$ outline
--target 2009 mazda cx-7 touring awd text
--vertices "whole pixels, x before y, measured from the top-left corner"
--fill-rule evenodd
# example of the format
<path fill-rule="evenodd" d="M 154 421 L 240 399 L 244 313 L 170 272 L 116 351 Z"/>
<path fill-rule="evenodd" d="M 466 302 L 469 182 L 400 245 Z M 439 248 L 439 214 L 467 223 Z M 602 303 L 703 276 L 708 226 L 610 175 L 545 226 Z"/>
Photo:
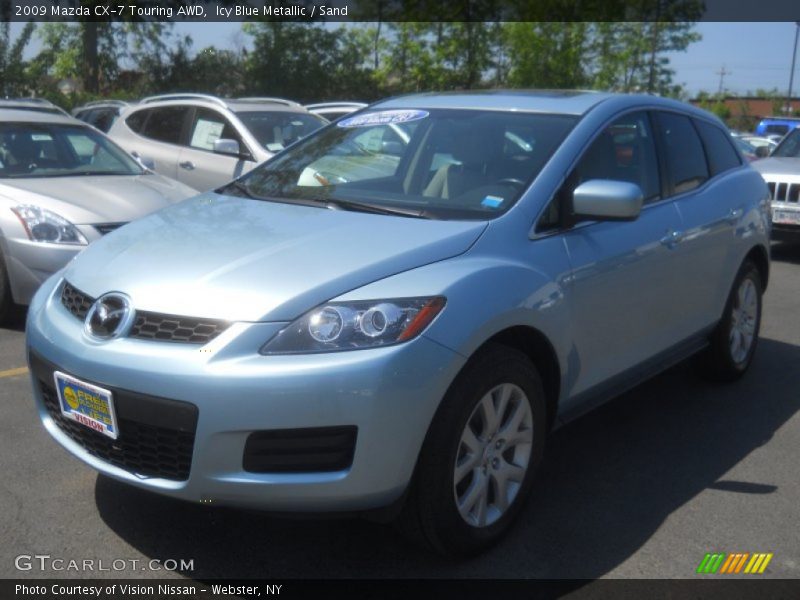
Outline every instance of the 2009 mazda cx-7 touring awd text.
<path fill-rule="evenodd" d="M 486 547 L 508 529 L 532 488 L 550 429 L 695 352 L 710 376 L 731 380 L 745 372 L 754 356 L 769 265 L 769 194 L 763 179 L 743 161 L 720 120 L 688 105 L 655 97 L 576 92 L 489 92 L 410 96 L 377 103 L 316 132 L 234 182 L 138 220 L 98 240 L 42 287 L 28 310 L 28 357 L 38 411 L 47 430 L 67 450 L 105 475 L 138 487 L 185 500 L 278 511 L 391 513 L 443 553 L 470 553 Z"/>

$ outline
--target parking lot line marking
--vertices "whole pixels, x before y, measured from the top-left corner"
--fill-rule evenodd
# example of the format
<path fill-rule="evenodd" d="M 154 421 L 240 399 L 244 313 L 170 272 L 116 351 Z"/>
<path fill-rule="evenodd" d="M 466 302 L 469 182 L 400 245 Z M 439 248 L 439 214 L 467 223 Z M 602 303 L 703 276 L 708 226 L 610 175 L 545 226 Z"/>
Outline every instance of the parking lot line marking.
<path fill-rule="evenodd" d="M 28 367 L 20 367 L 18 368 L 14 368 L 8 370 L 0 371 L 0 378 L 10 377 L 24 374 L 28 372 Z"/>

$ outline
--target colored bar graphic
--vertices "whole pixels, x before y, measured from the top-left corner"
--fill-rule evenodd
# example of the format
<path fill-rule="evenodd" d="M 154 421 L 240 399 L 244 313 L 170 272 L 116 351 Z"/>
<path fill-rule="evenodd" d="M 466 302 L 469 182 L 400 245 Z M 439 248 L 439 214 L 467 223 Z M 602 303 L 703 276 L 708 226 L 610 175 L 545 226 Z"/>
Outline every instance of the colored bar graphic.
<path fill-rule="evenodd" d="M 756 553 L 752 554 L 748 553 L 706 553 L 698 567 L 696 572 L 699 574 L 740 574 L 744 568 L 743 574 L 763 574 L 774 555 L 773 553 Z"/>
<path fill-rule="evenodd" d="M 732 572 L 738 573 L 740 572 L 750 554 L 748 553 L 744 553 L 741 559 L 736 566 L 735 571 Z"/>
<path fill-rule="evenodd" d="M 718 571 L 726 556 L 726 553 L 707 553 L 698 567 L 697 573 L 714 574 Z"/>
<path fill-rule="evenodd" d="M 773 553 L 768 553 L 765 557 L 758 572 L 760 574 L 764 573 L 764 572 L 767 567 L 767 566 L 773 557 Z"/>

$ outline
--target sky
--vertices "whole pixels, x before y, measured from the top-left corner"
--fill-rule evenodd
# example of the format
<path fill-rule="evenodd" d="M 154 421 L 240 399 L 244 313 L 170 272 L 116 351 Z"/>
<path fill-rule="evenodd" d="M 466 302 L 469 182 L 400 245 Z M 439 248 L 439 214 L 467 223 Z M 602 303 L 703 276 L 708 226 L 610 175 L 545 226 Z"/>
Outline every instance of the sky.
<path fill-rule="evenodd" d="M 744 95 L 757 89 L 777 89 L 784 95 L 788 90 L 796 25 L 791 22 L 743 22 L 737 23 L 704 22 L 696 24 L 696 30 L 703 37 L 700 41 L 692 44 L 686 52 L 668 54 L 671 65 L 675 72 L 674 82 L 683 84 L 692 97 L 701 91 L 718 92 L 720 85 L 720 71 L 724 69 L 723 89 L 731 94 Z M 175 35 L 190 35 L 194 41 L 194 49 L 199 50 L 209 45 L 225 48 L 233 48 L 247 43 L 248 37 L 241 34 L 241 22 L 216 22 L 212 23 L 177 23 L 174 28 Z M 792 95 L 800 97 L 800 59 L 797 61 Z M 16 35 L 23 25 L 15 22 L 12 26 L 12 35 Z M 29 53 L 35 53 L 38 44 L 30 44 Z"/>

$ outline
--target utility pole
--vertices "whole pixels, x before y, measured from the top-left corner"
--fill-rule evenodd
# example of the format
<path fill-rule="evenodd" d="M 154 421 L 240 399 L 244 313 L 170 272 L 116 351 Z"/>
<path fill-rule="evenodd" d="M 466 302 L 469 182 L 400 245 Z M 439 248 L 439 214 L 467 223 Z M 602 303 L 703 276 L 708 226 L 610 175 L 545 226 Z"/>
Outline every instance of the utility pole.
<path fill-rule="evenodd" d="M 718 92 L 718 96 L 722 96 L 723 90 L 724 77 L 733 73 L 727 70 L 724 65 L 723 65 L 720 71 L 715 72 L 720 76 Z"/>
<path fill-rule="evenodd" d="M 800 22 L 795 22 L 796 27 L 793 52 L 792 57 L 790 76 L 788 94 L 787 92 L 786 112 L 791 114 L 791 103 L 793 82 L 795 67 L 795 61 L 797 52 L 798 40 L 798 34 L 800 34 Z"/>

